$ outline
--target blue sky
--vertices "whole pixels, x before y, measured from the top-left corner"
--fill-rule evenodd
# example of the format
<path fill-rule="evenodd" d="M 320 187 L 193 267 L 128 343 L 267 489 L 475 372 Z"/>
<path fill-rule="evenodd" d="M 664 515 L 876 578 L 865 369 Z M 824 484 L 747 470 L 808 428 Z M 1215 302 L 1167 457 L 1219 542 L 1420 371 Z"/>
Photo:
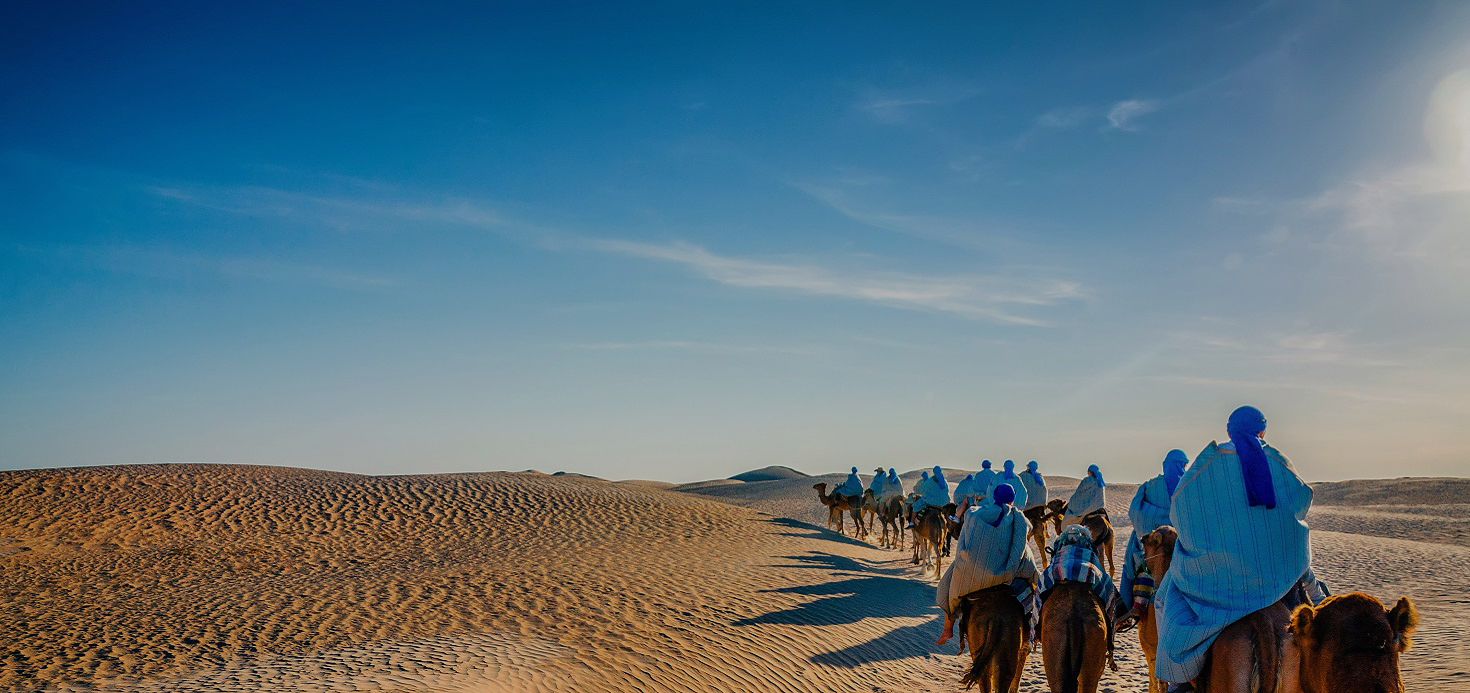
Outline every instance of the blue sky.
<path fill-rule="evenodd" d="M 1470 464 L 1470 56 L 1470 4 L 1276 0 L 1250 3 L 834 4 L 669 3 L 623 7 L 538 3 L 376 5 L 12 3 L 0 11 L 0 469 L 156 462 L 258 463 L 381 473 L 533 468 L 685 482 L 781 463 L 811 472 L 1037 459 L 1047 472 L 1077 474 L 1096 462 L 1117 479 L 1143 479 L 1171 447 L 1197 453 L 1239 404 L 1257 404 L 1272 422 L 1267 435 L 1309 479 L 1467 474 Z"/>

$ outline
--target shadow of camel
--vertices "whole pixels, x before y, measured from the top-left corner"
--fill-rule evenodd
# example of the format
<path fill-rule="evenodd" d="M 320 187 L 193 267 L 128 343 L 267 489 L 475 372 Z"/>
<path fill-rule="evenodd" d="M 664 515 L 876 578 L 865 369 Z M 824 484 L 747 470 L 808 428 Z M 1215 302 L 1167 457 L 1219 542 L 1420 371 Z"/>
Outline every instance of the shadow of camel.
<path fill-rule="evenodd" d="M 823 539 L 868 548 L 877 548 L 873 544 L 840 534 L 835 531 L 789 518 L 778 517 L 770 519 L 764 519 L 760 521 L 794 529 L 809 530 L 812 534 L 784 533 L 778 533 L 779 536 L 786 536 L 798 538 L 817 539 Z"/>
<path fill-rule="evenodd" d="M 881 636 L 867 642 L 833 651 L 816 654 L 808 659 L 811 663 L 836 667 L 854 668 L 882 661 L 893 661 L 917 657 L 924 657 L 941 653 L 941 648 L 934 643 L 942 629 L 942 616 L 932 621 L 919 625 L 902 627 L 886 632 Z"/>
<path fill-rule="evenodd" d="M 934 587 L 910 579 L 885 576 L 860 576 L 821 583 L 761 591 L 765 593 L 799 594 L 824 597 L 794 607 L 731 623 L 738 626 L 765 624 L 824 626 L 852 624 L 867 618 L 920 617 L 937 611 L 934 601 Z"/>
<path fill-rule="evenodd" d="M 909 568 L 905 567 L 909 562 L 903 558 L 885 562 L 870 561 L 824 552 L 811 552 L 806 555 L 790 555 L 777 557 L 800 563 L 802 565 L 770 565 L 765 567 L 816 569 L 828 569 L 833 571 L 862 572 L 890 575 L 899 575 L 908 572 Z M 897 567 L 888 567 L 884 563 L 899 563 Z"/>

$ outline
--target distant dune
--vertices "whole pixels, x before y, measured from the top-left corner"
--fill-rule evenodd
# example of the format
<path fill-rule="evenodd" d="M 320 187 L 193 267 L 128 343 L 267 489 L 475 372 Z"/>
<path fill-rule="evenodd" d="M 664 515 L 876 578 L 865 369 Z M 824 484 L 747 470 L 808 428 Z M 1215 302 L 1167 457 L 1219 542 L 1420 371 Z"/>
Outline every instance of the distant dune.
<path fill-rule="evenodd" d="M 773 465 L 731 476 L 729 479 L 746 482 L 799 479 L 809 478 L 809 475 L 785 466 Z"/>

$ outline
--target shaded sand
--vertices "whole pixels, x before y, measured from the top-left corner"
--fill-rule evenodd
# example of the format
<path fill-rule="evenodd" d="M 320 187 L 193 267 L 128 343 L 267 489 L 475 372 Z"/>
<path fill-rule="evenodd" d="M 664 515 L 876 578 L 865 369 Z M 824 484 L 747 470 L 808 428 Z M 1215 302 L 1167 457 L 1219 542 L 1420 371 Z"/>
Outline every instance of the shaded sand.
<path fill-rule="evenodd" d="M 953 691 L 967 659 L 932 644 L 940 629 L 931 577 L 921 577 L 900 551 L 884 551 L 822 529 L 826 517 L 810 484 L 842 475 L 683 485 L 678 493 L 648 482 L 607 482 L 573 474 L 505 473 L 378 477 L 268 467 L 179 465 L 0 472 L 0 690 L 175 691 Z M 1357 521 L 1364 529 L 1314 532 L 1317 571 L 1339 591 L 1362 589 L 1386 599 L 1407 593 L 1419 600 L 1425 621 L 1404 666 L 1411 688 L 1470 688 L 1470 657 L 1457 634 L 1470 628 L 1470 548 L 1382 536 L 1382 523 L 1437 516 L 1420 506 L 1395 505 L 1383 481 L 1377 494 L 1349 487 L 1352 506 L 1324 506 L 1316 512 Z M 1144 660 L 1131 633 L 1120 637 L 1119 672 L 1105 674 L 1103 691 L 1143 690 Z M 1109 507 L 1119 519 L 1133 487 L 1117 483 L 1109 488 Z M 1022 691 L 1045 691 L 1038 657 L 1032 657 Z M 1446 512 L 1464 518 L 1463 504 L 1445 503 Z M 1054 478 L 1058 496 L 1077 480 Z"/>

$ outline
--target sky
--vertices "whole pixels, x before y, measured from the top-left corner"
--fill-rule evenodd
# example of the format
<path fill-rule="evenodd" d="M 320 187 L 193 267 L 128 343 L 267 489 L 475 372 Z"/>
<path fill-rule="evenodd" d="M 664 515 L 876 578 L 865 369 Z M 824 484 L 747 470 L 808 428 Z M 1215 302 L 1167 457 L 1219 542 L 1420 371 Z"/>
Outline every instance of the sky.
<path fill-rule="evenodd" d="M 1265 411 L 1268 437 L 1308 480 L 1470 474 L 1470 2 L 1253 1 L 1203 3 L 6 3 L 0 6 L 0 469 L 173 462 L 269 464 L 379 474 L 531 469 L 677 481 L 717 478 L 776 463 L 813 473 L 1037 460 L 1045 473 L 1079 475 L 1096 462 L 1111 480 L 1144 480 L 1173 447 L 1197 454 L 1243 403 Z"/>

